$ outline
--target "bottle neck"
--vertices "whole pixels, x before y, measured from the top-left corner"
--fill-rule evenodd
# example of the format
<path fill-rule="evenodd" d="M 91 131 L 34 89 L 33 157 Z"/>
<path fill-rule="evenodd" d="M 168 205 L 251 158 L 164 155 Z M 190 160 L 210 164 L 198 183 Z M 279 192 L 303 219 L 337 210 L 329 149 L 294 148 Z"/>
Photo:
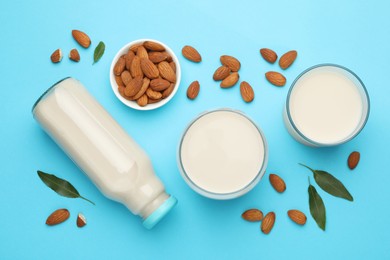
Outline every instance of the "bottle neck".
<path fill-rule="evenodd" d="M 165 202 L 169 197 L 169 195 L 164 191 L 161 193 L 153 200 L 142 209 L 140 210 L 139 215 L 144 219 L 145 219 L 149 216 Z"/>

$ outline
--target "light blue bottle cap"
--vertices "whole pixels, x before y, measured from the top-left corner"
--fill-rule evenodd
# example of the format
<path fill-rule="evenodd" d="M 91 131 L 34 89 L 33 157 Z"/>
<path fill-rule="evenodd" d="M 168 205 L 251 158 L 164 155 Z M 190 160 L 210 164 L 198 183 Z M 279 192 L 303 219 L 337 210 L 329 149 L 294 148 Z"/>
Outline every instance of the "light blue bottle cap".
<path fill-rule="evenodd" d="M 177 204 L 177 200 L 175 197 L 171 196 L 164 202 L 164 203 L 151 214 L 143 221 L 143 226 L 148 229 L 151 229 Z"/>

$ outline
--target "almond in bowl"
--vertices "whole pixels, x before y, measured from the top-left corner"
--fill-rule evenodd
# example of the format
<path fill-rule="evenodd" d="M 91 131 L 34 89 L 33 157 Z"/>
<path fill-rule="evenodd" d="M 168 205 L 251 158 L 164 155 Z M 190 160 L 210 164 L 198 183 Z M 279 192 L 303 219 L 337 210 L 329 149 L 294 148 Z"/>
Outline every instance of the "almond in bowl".
<path fill-rule="evenodd" d="M 158 41 L 149 39 L 141 39 L 129 43 L 122 47 L 113 59 L 110 70 L 110 80 L 113 91 L 119 100 L 126 105 L 132 108 L 140 110 L 151 110 L 162 106 L 170 101 L 177 91 L 181 78 L 181 72 L 179 62 L 176 56 L 168 46 Z"/>

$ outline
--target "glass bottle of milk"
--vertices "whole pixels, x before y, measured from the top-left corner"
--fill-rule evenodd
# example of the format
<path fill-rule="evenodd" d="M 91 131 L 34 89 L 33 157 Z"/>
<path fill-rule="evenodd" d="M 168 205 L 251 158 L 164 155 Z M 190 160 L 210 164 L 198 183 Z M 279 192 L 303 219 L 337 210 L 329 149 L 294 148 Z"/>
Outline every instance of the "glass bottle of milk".
<path fill-rule="evenodd" d="M 159 178 L 155 175 L 151 162 L 146 154 L 137 144 L 108 113 L 87 91 L 80 82 L 72 78 L 65 78 L 48 89 L 34 104 L 32 111 L 34 117 L 42 127 L 87 175 L 106 196 L 127 206 L 132 213 L 142 217 L 144 226 L 149 229 L 161 220 L 175 205 L 177 201 L 174 197 L 167 194 L 163 185 Z"/>

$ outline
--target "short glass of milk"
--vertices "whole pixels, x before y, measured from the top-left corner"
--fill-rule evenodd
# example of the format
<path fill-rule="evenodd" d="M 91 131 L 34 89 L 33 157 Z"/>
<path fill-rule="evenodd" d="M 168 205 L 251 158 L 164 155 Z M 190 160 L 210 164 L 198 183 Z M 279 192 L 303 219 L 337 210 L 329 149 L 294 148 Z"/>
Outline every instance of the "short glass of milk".
<path fill-rule="evenodd" d="M 369 96 L 363 83 L 356 74 L 344 67 L 332 64 L 321 64 L 310 68 L 301 73 L 292 84 L 288 94 L 283 114 L 285 124 L 288 131 L 295 139 L 303 144 L 314 147 L 322 147 L 339 145 L 352 139 L 359 134 L 365 125 L 368 119 L 370 108 Z"/>
<path fill-rule="evenodd" d="M 182 176 L 186 182 L 193 190 L 202 195 L 209 198 L 222 200 L 235 198 L 243 195 L 248 192 L 257 184 L 264 174 L 267 165 L 268 157 L 267 143 L 263 133 L 254 122 L 242 113 L 234 110 L 226 109 L 220 109 L 203 113 L 189 124 L 184 133 L 181 140 L 178 151 L 178 162 Z"/>

